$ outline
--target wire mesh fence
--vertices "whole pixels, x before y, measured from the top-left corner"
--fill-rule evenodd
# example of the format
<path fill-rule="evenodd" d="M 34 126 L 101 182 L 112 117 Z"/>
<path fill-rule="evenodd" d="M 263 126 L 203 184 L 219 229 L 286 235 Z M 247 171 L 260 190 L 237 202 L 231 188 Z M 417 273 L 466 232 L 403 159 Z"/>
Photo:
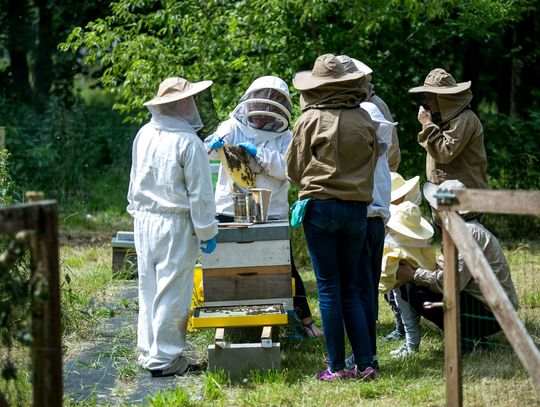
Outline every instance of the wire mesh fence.
<path fill-rule="evenodd" d="M 540 404 L 540 395 L 537 391 L 532 381 L 503 332 L 500 332 L 481 341 L 470 343 L 474 348 L 473 352 L 462 355 L 463 404 L 467 406 L 536 406 Z M 540 341 L 540 241 L 523 242 L 503 244 L 504 251 L 510 267 L 512 278 L 519 299 L 520 307 L 517 313 L 538 348 Z M 473 310 L 470 314 L 470 321 L 475 324 L 496 323 L 494 317 L 485 317 Z M 468 327 L 462 325 L 462 337 L 467 338 Z"/>
<path fill-rule="evenodd" d="M 530 406 L 540 404 L 540 355 L 539 349 L 540 317 L 540 245 L 536 233 L 531 232 L 526 240 L 519 242 L 501 242 L 475 220 L 467 220 L 467 213 L 499 213 L 537 219 L 540 214 L 540 193 L 536 191 L 514 191 L 478 190 L 454 191 L 438 190 L 438 204 L 444 220 L 447 256 L 445 251 L 445 338 L 446 404 L 453 406 Z M 458 249 L 461 257 L 446 268 L 446 256 L 451 260 L 454 247 Z M 473 277 L 463 287 L 464 269 Z M 523 225 L 534 225 L 533 220 Z"/>

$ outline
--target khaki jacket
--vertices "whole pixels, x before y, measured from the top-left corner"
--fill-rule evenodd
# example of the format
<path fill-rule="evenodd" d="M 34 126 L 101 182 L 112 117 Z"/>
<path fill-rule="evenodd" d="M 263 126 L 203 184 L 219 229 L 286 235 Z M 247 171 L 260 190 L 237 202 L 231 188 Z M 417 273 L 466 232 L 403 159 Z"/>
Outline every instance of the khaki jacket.
<path fill-rule="evenodd" d="M 335 198 L 348 201 L 372 202 L 373 178 L 379 150 L 376 134 L 369 114 L 358 106 L 358 101 L 366 96 L 361 89 L 352 87 L 348 81 L 301 92 L 301 102 L 302 114 L 296 122 L 293 132 L 293 138 L 286 152 L 287 170 L 288 179 L 300 186 L 299 198 L 311 197 L 321 199 L 330 199 Z"/>
<path fill-rule="evenodd" d="M 430 123 L 423 126 L 422 130 L 418 135 L 418 142 L 427 151 L 426 164 L 426 176 L 429 181 L 438 184 L 445 180 L 456 179 L 462 182 L 468 188 L 488 188 L 486 175 L 487 159 L 485 150 L 482 124 L 474 112 L 467 107 L 473 96 L 469 90 L 456 95 L 437 94 L 442 119 L 442 123 L 438 124 Z"/>
<path fill-rule="evenodd" d="M 508 264 L 503 251 L 496 237 L 477 221 L 467 221 L 466 225 L 469 232 L 482 250 L 497 279 L 508 296 L 514 308 L 517 310 L 519 305 L 518 297 L 512 280 Z M 420 268 L 417 269 L 414 275 L 414 283 L 417 285 L 425 286 L 433 291 L 443 293 L 443 275 L 444 259 L 441 255 L 438 260 L 438 266 L 435 272 Z M 483 303 L 487 305 L 486 301 L 480 289 L 478 284 L 473 278 L 461 255 L 458 255 L 458 291 L 464 290 L 476 298 Z"/>

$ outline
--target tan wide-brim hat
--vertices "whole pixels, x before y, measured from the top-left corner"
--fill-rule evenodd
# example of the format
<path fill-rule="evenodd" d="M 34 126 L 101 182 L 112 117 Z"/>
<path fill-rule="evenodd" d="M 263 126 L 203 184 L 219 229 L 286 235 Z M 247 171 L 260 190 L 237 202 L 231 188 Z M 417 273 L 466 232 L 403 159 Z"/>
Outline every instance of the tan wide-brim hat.
<path fill-rule="evenodd" d="M 213 81 L 209 80 L 193 83 L 179 77 L 170 77 L 161 82 L 156 97 L 142 104 L 145 106 L 157 105 L 169 103 L 189 97 L 199 93 L 208 88 L 213 84 Z"/>
<path fill-rule="evenodd" d="M 433 228 L 430 223 L 421 216 L 421 212 L 419 206 L 409 201 L 405 201 L 400 204 L 393 207 L 392 213 L 387 225 L 391 229 L 401 234 L 414 239 L 426 240 L 432 237 L 434 233 Z"/>
<path fill-rule="evenodd" d="M 406 195 L 410 192 L 417 186 L 419 192 L 419 181 L 420 177 L 416 176 L 406 181 L 399 173 L 395 172 L 391 172 L 391 203 L 398 199 Z"/>
<path fill-rule="evenodd" d="M 414 87 L 409 89 L 409 93 L 425 93 L 448 94 L 456 94 L 465 91 L 471 87 L 471 81 L 459 83 L 457 83 L 451 74 L 447 73 L 444 69 L 436 68 L 429 73 L 425 79 L 423 86 Z"/>
<path fill-rule="evenodd" d="M 314 64 L 313 70 L 309 71 L 303 71 L 296 73 L 293 79 L 293 84 L 295 88 L 301 91 L 304 90 L 314 89 L 323 85 L 331 83 L 345 82 L 351 80 L 359 79 L 365 76 L 365 72 L 346 72 L 342 63 L 332 54 L 325 54 L 318 57 Z"/>

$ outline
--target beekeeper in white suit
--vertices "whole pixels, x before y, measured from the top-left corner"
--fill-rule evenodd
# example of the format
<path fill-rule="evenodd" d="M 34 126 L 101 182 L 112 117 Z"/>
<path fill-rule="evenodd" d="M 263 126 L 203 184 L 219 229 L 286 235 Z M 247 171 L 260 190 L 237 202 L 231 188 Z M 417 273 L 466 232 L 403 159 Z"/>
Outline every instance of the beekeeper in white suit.
<path fill-rule="evenodd" d="M 272 190 L 268 212 L 268 220 L 287 220 L 289 207 L 288 200 L 289 181 L 286 176 L 285 152 L 293 136 L 289 129 L 291 122 L 292 105 L 287 84 L 280 78 L 273 76 L 262 76 L 253 81 L 229 116 L 229 119 L 221 123 L 215 133 L 204 141 L 211 158 L 217 158 L 215 150 L 222 148 L 224 144 L 237 145 L 245 149 L 252 158 L 250 167 L 256 176 L 256 187 Z M 311 338 L 322 336 L 322 332 L 313 322 L 303 283 L 294 263 L 291 250 L 291 260 L 292 276 L 295 280 L 296 295 L 293 300 L 295 309 L 303 328 L 304 336 Z M 234 220 L 234 210 L 232 180 L 228 179 L 224 167 L 220 165 L 215 195 L 218 218 L 221 222 L 230 222 Z"/>
<path fill-rule="evenodd" d="M 230 118 L 221 123 L 214 135 L 207 138 L 205 142 L 208 151 L 216 150 L 226 144 L 242 146 L 253 158 L 255 163 L 250 166 L 256 177 L 256 187 L 268 189 L 272 191 L 271 199 L 269 207 L 268 219 L 288 219 L 288 191 L 289 183 L 286 176 L 284 154 L 292 136 L 289 129 L 292 107 L 287 84 L 280 78 L 273 76 L 264 76 L 255 80 L 243 95 L 235 109 L 229 114 Z M 215 194 L 217 214 L 229 217 L 234 217 L 233 192 L 231 182 L 227 177 L 224 168 L 220 166 Z M 212 152 L 209 158 L 217 158 L 216 152 Z"/>
<path fill-rule="evenodd" d="M 140 351 L 138 362 L 155 377 L 183 374 L 189 367 L 188 361 L 183 355 L 186 345 L 186 328 L 192 296 L 194 267 L 199 247 L 208 254 L 216 247 L 217 222 L 208 156 L 202 141 L 196 133 L 206 124 L 199 113 L 199 97 L 209 91 L 212 81 L 191 83 L 181 77 L 166 78 L 161 84 L 156 97 L 145 103 L 152 115 L 151 121 L 140 129 L 133 143 L 132 160 L 127 210 L 134 218 L 134 233 L 138 262 L 139 288 L 139 311 L 137 345 Z"/>

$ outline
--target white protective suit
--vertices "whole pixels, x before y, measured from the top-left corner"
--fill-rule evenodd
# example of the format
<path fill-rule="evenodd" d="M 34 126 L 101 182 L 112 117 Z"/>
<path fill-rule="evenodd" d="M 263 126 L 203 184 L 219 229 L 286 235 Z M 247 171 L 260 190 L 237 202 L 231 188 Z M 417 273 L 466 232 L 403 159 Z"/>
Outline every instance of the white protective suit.
<path fill-rule="evenodd" d="M 139 364 L 148 370 L 163 370 L 163 373 L 182 372 L 189 366 L 182 354 L 185 348 L 186 326 L 192 299 L 194 266 L 199 248 L 199 240 L 209 240 L 218 233 L 210 169 L 207 152 L 192 125 L 182 118 L 162 115 L 154 106 L 151 121 L 140 129 L 133 143 L 132 164 L 128 197 L 129 204 L 127 210 L 134 217 L 135 245 L 138 257 L 139 293 L 138 347 L 140 351 Z"/>
<path fill-rule="evenodd" d="M 205 140 L 207 148 L 215 135 L 222 137 L 225 144 L 236 145 L 242 142 L 249 142 L 257 146 L 257 153 L 253 165 L 250 165 L 256 176 L 256 187 L 272 190 L 268 219 L 288 219 L 288 194 L 289 184 L 286 174 L 285 152 L 292 138 L 292 134 L 288 127 L 290 119 L 290 111 L 285 128 L 281 132 L 261 130 L 249 126 L 247 121 L 242 122 L 235 116 L 242 104 L 241 102 L 230 115 L 230 119 L 221 123 L 216 132 Z M 228 178 L 222 165 L 220 165 L 215 195 L 217 213 L 233 217 L 234 215 L 233 195 L 231 182 Z M 244 94 L 246 96 L 259 89 L 275 89 L 285 95 L 289 106 L 291 106 L 288 85 L 278 77 L 266 76 L 255 80 Z M 216 160 L 217 154 L 213 151 L 209 157 Z"/>
<path fill-rule="evenodd" d="M 393 130 L 396 124 L 386 120 L 378 107 L 374 104 L 370 102 L 361 102 L 360 107 L 367 111 L 375 124 L 377 129 L 376 133 L 380 148 L 379 156 L 377 162 L 374 175 L 374 183 L 372 195 L 373 201 L 368 207 L 368 217 L 381 216 L 386 224 L 390 217 L 390 213 L 389 209 L 391 200 L 391 176 L 389 167 L 387 154 L 392 144 L 392 138 Z"/>

